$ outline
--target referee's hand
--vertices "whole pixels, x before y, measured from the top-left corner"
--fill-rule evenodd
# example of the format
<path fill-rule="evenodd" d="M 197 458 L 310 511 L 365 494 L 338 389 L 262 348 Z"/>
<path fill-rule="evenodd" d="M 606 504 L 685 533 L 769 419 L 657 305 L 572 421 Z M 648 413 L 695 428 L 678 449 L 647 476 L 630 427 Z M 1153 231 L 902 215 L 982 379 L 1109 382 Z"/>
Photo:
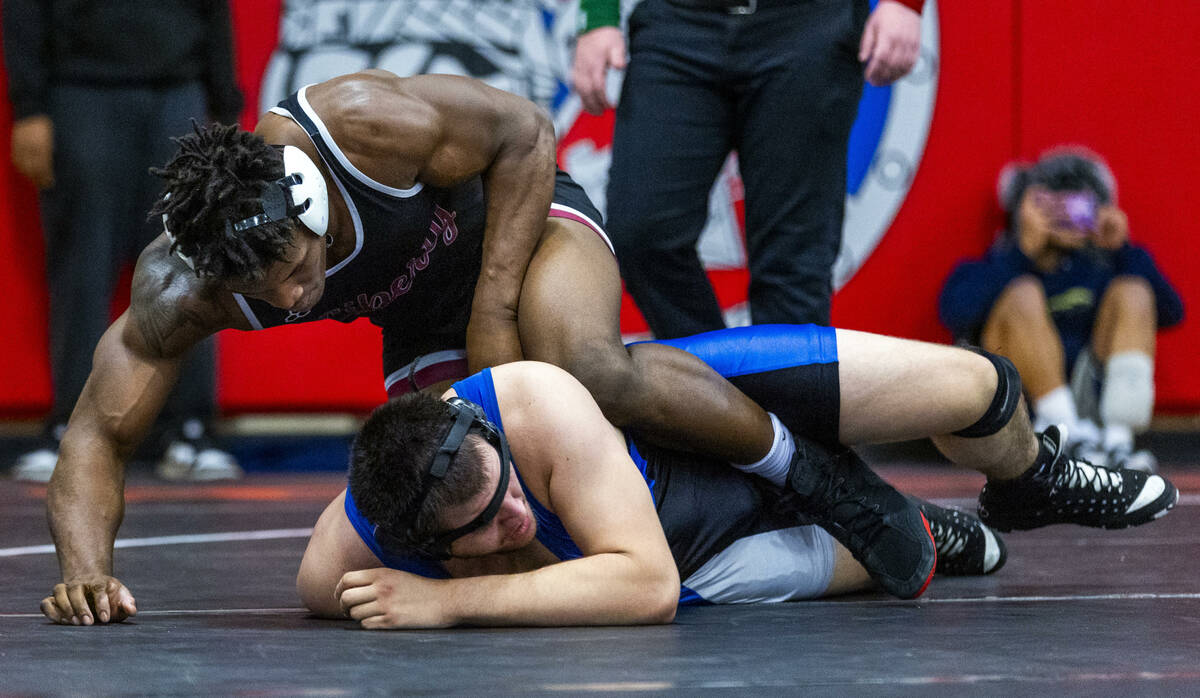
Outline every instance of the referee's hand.
<path fill-rule="evenodd" d="M 893 0 L 881 0 L 866 22 L 858 56 L 860 62 L 865 63 L 864 76 L 868 82 L 877 86 L 888 85 L 906 75 L 916 63 L 920 50 L 920 29 L 921 15 L 910 8 Z"/>
<path fill-rule="evenodd" d="M 601 115 L 604 111 L 613 107 L 607 96 L 607 73 L 609 68 L 624 69 L 627 64 L 625 40 L 619 28 L 615 27 L 600 27 L 578 36 L 572 70 L 572 80 L 576 93 L 580 96 L 584 109 L 590 114 Z"/>

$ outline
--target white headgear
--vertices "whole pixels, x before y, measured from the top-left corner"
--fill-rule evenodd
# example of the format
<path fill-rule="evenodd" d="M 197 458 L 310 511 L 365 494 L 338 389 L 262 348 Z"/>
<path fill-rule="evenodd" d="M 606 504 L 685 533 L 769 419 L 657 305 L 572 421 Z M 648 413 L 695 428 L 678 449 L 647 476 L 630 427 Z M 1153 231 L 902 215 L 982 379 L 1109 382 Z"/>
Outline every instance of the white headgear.
<path fill-rule="evenodd" d="M 226 233 L 240 232 L 271 222 L 282 221 L 294 216 L 312 233 L 319 237 L 325 236 L 328 227 L 329 209 L 328 191 L 325 180 L 311 158 L 297 147 L 287 145 L 282 148 L 285 174 L 283 178 L 264 184 L 259 199 L 259 204 L 262 212 L 239 221 L 225 220 Z M 175 239 L 168 226 L 168 216 L 164 213 L 162 217 L 164 231 L 173 244 Z M 194 262 L 177 248 L 176 253 L 194 270 Z M 170 199 L 170 193 L 166 193 L 164 200 Z"/>

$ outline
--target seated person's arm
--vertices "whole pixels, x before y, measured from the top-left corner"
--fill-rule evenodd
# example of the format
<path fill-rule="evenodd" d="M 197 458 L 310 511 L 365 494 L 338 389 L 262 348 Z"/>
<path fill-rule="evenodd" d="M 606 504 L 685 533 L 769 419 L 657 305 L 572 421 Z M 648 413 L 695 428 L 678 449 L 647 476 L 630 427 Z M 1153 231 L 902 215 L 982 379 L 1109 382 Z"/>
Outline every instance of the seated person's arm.
<path fill-rule="evenodd" d="M 338 586 L 342 605 L 367 628 L 438 627 L 454 625 L 595 625 L 665 623 L 673 619 L 679 592 L 678 574 L 647 485 L 630 458 L 621 434 L 605 421 L 589 393 L 570 375 L 548 364 L 522 363 L 495 368 L 493 375 L 513 458 L 531 491 L 557 515 L 581 551 L 582 558 L 550 564 L 531 571 L 445 580 L 431 580 L 395 570 L 377 569 L 348 573 Z M 493 523 L 454 542 L 451 555 L 500 537 Z"/>

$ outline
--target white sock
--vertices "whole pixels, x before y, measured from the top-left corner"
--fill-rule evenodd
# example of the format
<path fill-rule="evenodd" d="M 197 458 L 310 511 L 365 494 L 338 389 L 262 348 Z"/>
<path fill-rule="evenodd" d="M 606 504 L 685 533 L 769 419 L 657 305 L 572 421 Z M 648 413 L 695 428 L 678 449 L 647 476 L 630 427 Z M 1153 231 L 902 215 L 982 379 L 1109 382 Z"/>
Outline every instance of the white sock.
<path fill-rule="evenodd" d="M 791 460 L 796 450 L 794 439 L 789 430 L 785 428 L 775 414 L 769 413 L 774 430 L 774 438 L 772 446 L 768 453 L 760 460 L 750 464 L 734 464 L 734 467 L 745 472 L 758 475 L 779 486 L 785 486 Z"/>
<path fill-rule="evenodd" d="M 1132 450 L 1133 442 L 1133 431 L 1131 427 L 1126 424 L 1106 424 L 1103 429 L 1103 445 L 1106 450 L 1111 451 L 1116 449 L 1127 450 Z"/>
<path fill-rule="evenodd" d="M 1068 438 L 1077 425 L 1078 417 L 1075 402 L 1069 387 L 1063 385 L 1052 390 L 1036 400 L 1034 407 L 1035 415 L 1034 430 L 1039 432 L 1045 430 L 1049 425 L 1062 424 L 1067 427 Z"/>
<path fill-rule="evenodd" d="M 1099 403 L 1100 416 L 1105 425 L 1114 424 L 1125 425 L 1135 431 L 1141 431 L 1149 426 L 1154 404 L 1153 358 L 1141 351 L 1128 351 L 1112 355 L 1105 363 L 1104 384 Z"/>

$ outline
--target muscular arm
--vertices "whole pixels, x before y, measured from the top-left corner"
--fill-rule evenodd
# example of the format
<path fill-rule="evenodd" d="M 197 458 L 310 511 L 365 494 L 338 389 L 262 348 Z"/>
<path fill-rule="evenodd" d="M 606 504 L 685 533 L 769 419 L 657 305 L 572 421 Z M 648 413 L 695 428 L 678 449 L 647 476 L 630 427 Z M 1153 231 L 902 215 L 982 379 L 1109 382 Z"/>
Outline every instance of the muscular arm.
<path fill-rule="evenodd" d="M 557 514 L 583 554 L 581 558 L 547 565 L 530 571 L 433 581 L 392 570 L 368 570 L 347 574 L 342 580 L 342 589 L 372 584 L 390 589 L 390 600 L 380 605 L 386 613 L 362 620 L 364 627 L 421 627 L 459 625 L 534 625 L 545 626 L 667 623 L 673 619 L 678 600 L 679 577 L 645 481 L 629 457 L 621 434 L 606 422 L 588 392 L 568 373 L 547 364 L 527 362 L 499 367 L 492 372 L 513 456 L 530 491 Z"/>
<path fill-rule="evenodd" d="M 523 277 L 542 233 L 552 197 L 555 168 L 555 136 L 549 117 L 532 102 L 470 79 L 440 75 L 399 78 L 383 71 L 367 71 L 323 84 L 311 97 L 323 115 L 328 113 L 339 143 L 354 154 L 354 163 L 367 174 L 393 186 L 406 187 L 418 181 L 435 186 L 450 186 L 477 175 L 482 176 L 487 202 L 481 273 L 475 291 L 467 334 L 468 359 L 472 371 L 522 358 L 516 315 Z"/>
<path fill-rule="evenodd" d="M 193 282 L 163 264 L 173 264 L 151 246 L 142 256 L 134 279 L 131 306 L 104 334 L 93 355 L 93 368 L 72 414 L 61 445 L 58 463 L 49 485 L 47 501 L 49 520 L 66 589 L 64 599 L 57 600 L 57 612 L 63 617 L 76 616 L 90 622 L 90 607 L 83 587 L 104 581 L 113 574 L 112 558 L 113 543 L 123 515 L 124 464 L 154 420 L 175 381 L 188 349 L 216 328 L 217 310 L 196 301 Z"/>

